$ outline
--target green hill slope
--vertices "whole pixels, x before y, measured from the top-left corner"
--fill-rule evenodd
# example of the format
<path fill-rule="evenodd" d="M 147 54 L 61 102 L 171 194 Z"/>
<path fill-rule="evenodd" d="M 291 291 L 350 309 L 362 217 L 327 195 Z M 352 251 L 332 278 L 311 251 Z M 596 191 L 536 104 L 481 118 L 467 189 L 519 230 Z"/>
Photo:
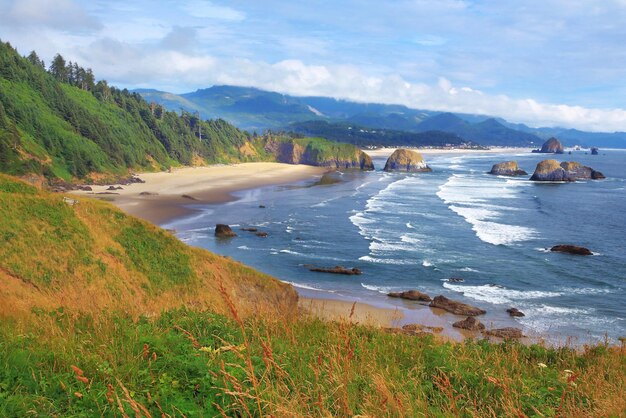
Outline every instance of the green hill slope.
<path fill-rule="evenodd" d="M 48 72 L 39 64 L 21 56 L 8 44 L 0 42 L 0 171 L 18 175 L 33 173 L 66 180 L 91 176 L 97 178 L 98 174 L 123 175 L 132 170 L 155 170 L 174 165 L 202 162 L 227 162 L 247 160 L 239 150 L 248 139 L 244 133 L 222 120 L 204 121 L 185 111 L 182 115 L 167 111 L 161 106 L 148 104 L 140 95 L 108 86 L 105 81 L 87 83 Z M 75 67 L 68 63 L 67 72 Z"/>

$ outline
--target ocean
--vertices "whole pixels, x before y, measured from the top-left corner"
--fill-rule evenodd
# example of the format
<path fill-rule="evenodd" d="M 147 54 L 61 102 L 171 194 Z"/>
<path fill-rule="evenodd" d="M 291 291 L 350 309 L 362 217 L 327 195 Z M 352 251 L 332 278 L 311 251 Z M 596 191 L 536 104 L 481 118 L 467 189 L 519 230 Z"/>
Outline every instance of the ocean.
<path fill-rule="evenodd" d="M 374 158 L 376 172 L 335 172 L 336 183 L 316 186 L 314 181 L 249 190 L 237 194 L 238 200 L 226 204 L 197 206 L 195 215 L 169 222 L 163 227 L 174 229 L 181 241 L 233 258 L 294 285 L 303 296 L 361 301 L 375 306 L 399 309 L 405 314 L 401 322 L 414 322 L 430 309 L 418 304 L 387 297 L 388 292 L 416 289 L 434 296 L 440 294 L 487 310 L 481 321 L 494 327 L 513 326 L 522 328 L 525 334 L 563 343 L 570 337 L 576 343 L 615 341 L 626 332 L 626 150 L 601 150 L 597 157 L 580 151 L 555 157 L 561 161 L 578 161 L 604 173 L 607 179 L 563 184 L 530 182 L 528 178 L 540 160 L 555 156 L 529 153 L 503 154 L 438 154 L 425 157 L 434 172 L 415 174 L 381 172 L 385 158 Z M 493 163 L 516 159 L 529 176 L 513 178 L 487 175 Z M 329 267 L 337 265 L 362 269 L 363 275 L 347 276 L 309 272 L 310 265 Z M 546 251 L 554 244 L 584 245 L 593 251 L 593 256 L 576 256 Z M 240 236 L 229 240 L 217 239 L 212 235 L 216 223 L 228 223 Z M 505 311 L 514 306 L 526 314 L 524 318 L 510 318 Z M 254 227 L 269 234 L 265 239 L 238 228 Z M 448 315 L 435 318 L 450 323 L 461 318 Z"/>

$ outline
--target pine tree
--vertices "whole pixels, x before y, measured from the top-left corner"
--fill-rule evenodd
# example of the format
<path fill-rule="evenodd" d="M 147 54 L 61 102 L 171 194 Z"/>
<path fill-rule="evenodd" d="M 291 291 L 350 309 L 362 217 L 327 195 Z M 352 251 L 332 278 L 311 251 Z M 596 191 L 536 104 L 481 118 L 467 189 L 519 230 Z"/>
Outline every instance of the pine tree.
<path fill-rule="evenodd" d="M 56 54 L 50 66 L 49 71 L 57 80 L 61 81 L 66 82 L 68 78 L 68 70 L 66 66 L 66 62 L 64 58 L 60 54 Z"/>
<path fill-rule="evenodd" d="M 33 65 L 40 67 L 45 70 L 45 64 L 43 60 L 41 60 L 35 51 L 31 51 L 27 58 Z"/>

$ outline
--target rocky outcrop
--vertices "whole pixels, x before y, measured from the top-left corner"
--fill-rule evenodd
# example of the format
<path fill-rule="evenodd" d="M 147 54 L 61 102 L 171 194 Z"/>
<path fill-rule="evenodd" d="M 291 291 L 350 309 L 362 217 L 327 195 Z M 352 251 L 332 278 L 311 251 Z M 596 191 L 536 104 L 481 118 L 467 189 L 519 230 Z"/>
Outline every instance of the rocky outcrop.
<path fill-rule="evenodd" d="M 553 137 L 545 142 L 540 150 L 533 150 L 533 152 L 538 153 L 547 153 L 564 154 L 564 147 L 557 138 Z"/>
<path fill-rule="evenodd" d="M 584 166 L 577 162 L 561 162 L 561 167 L 568 172 L 573 174 L 577 179 L 604 179 L 605 177 L 602 173 L 591 168 L 592 167 Z"/>
<path fill-rule="evenodd" d="M 582 179 L 591 179 L 596 180 L 603 179 L 606 177 L 600 172 L 595 170 L 590 167 L 584 166 L 577 162 L 559 162 L 551 159 L 539 162 L 530 180 L 535 181 L 551 181 L 570 182 Z"/>
<path fill-rule="evenodd" d="M 400 172 L 429 172 L 433 170 L 425 163 L 421 153 L 411 150 L 403 149 L 396 149 L 388 159 L 384 168 L 384 171 L 389 172 L 395 171 Z"/>
<path fill-rule="evenodd" d="M 217 224 L 215 228 L 215 236 L 221 238 L 223 238 L 236 237 L 237 235 L 228 225 L 224 224 Z"/>
<path fill-rule="evenodd" d="M 269 153 L 274 155 L 278 162 L 290 164 L 301 164 L 339 169 L 373 170 L 374 166 L 371 157 L 362 151 L 354 145 L 333 143 L 329 141 L 325 141 L 320 144 L 313 139 L 307 144 L 306 139 L 298 140 L 293 139 L 289 140 L 282 138 L 268 138 L 263 149 Z"/>
<path fill-rule="evenodd" d="M 485 329 L 485 325 L 475 318 L 470 316 L 469 316 L 464 320 L 458 321 L 452 324 L 453 327 L 473 331 L 481 331 Z"/>
<path fill-rule="evenodd" d="M 315 272 L 330 273 L 334 274 L 353 275 L 358 275 L 363 274 L 361 270 L 357 268 L 353 268 L 349 269 L 341 266 L 334 266 L 336 267 L 327 268 L 313 267 L 309 268 L 310 271 Z"/>
<path fill-rule="evenodd" d="M 433 299 L 426 294 L 416 290 L 409 290 L 402 292 L 396 292 L 388 293 L 388 297 L 398 298 L 416 301 L 421 301 L 429 302 Z"/>
<path fill-rule="evenodd" d="M 551 247 L 550 251 L 555 252 L 559 252 L 577 255 L 593 255 L 593 253 L 587 248 L 579 246 L 562 244 Z"/>
<path fill-rule="evenodd" d="M 491 170 L 489 174 L 497 175 L 510 176 L 518 176 L 527 175 L 528 173 L 523 170 L 519 168 L 517 161 L 508 161 L 500 163 L 493 165 Z"/>
<path fill-rule="evenodd" d="M 485 310 L 466 304 L 457 301 L 451 300 L 445 297 L 440 295 L 435 297 L 429 305 L 430 307 L 439 308 L 447 311 L 457 315 L 470 316 L 475 316 L 487 313 Z"/>
<path fill-rule="evenodd" d="M 597 147 L 593 147 L 589 150 L 591 150 L 591 155 L 598 155 L 598 153 L 599 149 Z"/>
<path fill-rule="evenodd" d="M 510 308 L 505 311 L 512 317 L 524 317 L 525 315 L 524 313 L 520 311 L 516 308 Z"/>
<path fill-rule="evenodd" d="M 512 327 L 506 327 L 504 328 L 492 329 L 484 332 L 485 335 L 492 336 L 505 339 L 513 339 L 525 337 L 524 336 L 521 329 Z"/>

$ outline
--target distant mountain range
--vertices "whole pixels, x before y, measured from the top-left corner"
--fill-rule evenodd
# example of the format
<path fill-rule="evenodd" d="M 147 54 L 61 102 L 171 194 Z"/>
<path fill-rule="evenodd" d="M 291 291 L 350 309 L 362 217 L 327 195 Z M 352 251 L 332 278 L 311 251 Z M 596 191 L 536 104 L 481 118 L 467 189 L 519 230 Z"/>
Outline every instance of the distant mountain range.
<path fill-rule="evenodd" d="M 484 115 L 465 114 L 413 109 L 400 105 L 390 105 L 370 103 L 361 103 L 324 97 L 297 97 L 248 87 L 226 86 L 215 86 L 179 95 L 151 89 L 134 90 L 148 101 L 161 104 L 170 110 L 196 112 L 203 118 L 222 118 L 245 130 L 262 132 L 268 129 L 277 130 L 292 130 L 309 134 L 322 135 L 332 139 L 365 144 L 367 139 L 344 136 L 350 126 L 353 132 L 360 132 L 363 128 L 378 129 L 379 136 L 370 135 L 371 145 L 383 144 L 388 142 L 376 142 L 382 132 L 388 131 L 385 140 L 407 138 L 406 145 L 419 142 L 418 138 L 426 138 L 409 134 L 440 132 L 451 134 L 448 138 L 454 144 L 461 142 L 485 145 L 518 146 L 538 146 L 549 137 L 555 136 L 568 146 L 575 145 L 620 148 L 626 148 L 626 132 L 606 133 L 585 132 L 573 129 L 557 128 L 535 128 Z M 442 134 L 435 134 L 437 141 L 446 139 Z M 310 123 L 323 121 L 327 124 Z"/>

